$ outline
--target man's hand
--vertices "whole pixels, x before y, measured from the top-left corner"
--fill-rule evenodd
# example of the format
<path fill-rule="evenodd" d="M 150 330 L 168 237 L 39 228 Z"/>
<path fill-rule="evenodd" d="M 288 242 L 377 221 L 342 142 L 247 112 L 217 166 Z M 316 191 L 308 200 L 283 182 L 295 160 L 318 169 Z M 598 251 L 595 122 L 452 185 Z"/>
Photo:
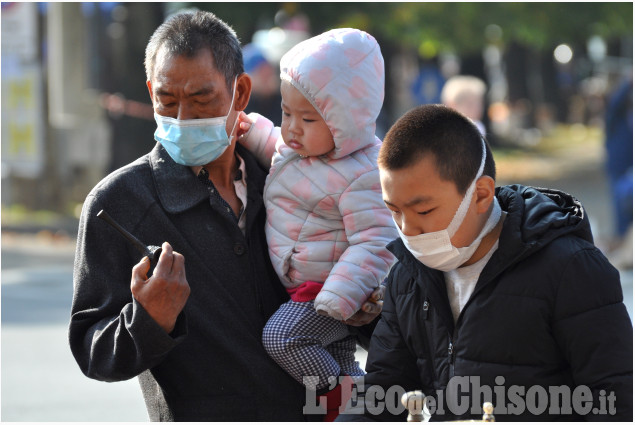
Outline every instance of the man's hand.
<path fill-rule="evenodd" d="M 362 306 L 360 310 L 344 322 L 345 324 L 355 326 L 362 326 L 371 323 L 381 312 L 383 303 L 383 299 L 386 287 L 382 284 L 372 292 L 370 296 Z"/>
<path fill-rule="evenodd" d="M 152 276 L 148 280 L 147 275 L 150 268 L 150 260 L 146 256 L 132 269 L 131 290 L 132 294 L 154 320 L 168 333 L 172 332 L 179 314 L 184 307 L 190 293 L 190 288 L 186 279 L 183 255 L 174 251 L 169 243 L 163 242 L 162 251 Z"/>

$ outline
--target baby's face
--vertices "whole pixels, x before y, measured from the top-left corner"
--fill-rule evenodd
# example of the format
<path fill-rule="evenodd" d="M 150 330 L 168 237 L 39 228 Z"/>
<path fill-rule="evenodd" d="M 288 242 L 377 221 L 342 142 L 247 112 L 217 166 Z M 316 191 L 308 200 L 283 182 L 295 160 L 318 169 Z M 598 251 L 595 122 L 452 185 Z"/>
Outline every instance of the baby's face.
<path fill-rule="evenodd" d="M 319 156 L 327 153 L 334 149 L 335 146 L 332 134 L 326 123 L 319 113 L 300 91 L 298 91 L 290 82 L 284 81 L 281 83 L 282 109 L 282 116 L 281 131 L 283 139 L 286 145 L 302 156 Z"/>

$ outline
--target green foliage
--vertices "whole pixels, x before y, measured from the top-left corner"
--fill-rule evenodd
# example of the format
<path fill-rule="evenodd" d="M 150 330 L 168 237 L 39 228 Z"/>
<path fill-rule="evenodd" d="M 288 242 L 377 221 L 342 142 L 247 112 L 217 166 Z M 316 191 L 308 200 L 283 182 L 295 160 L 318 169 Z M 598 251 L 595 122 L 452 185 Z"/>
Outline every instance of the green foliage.
<path fill-rule="evenodd" d="M 426 42 L 439 48 L 449 48 L 459 53 L 467 53 L 481 50 L 485 42 L 485 28 L 493 23 L 502 29 L 502 43 L 517 41 L 538 49 L 550 49 L 553 45 L 565 42 L 584 42 L 593 35 L 600 35 L 606 38 L 633 36 L 633 3 L 600 3 L 592 2 L 570 3 L 555 2 L 547 3 L 518 2 L 498 3 L 440 3 L 436 2 L 344 3 L 238 3 L 193 3 L 199 8 L 213 11 L 232 25 L 245 42 L 257 28 L 258 23 L 273 22 L 273 18 L 278 10 L 284 9 L 291 13 L 301 12 L 307 15 L 311 23 L 311 31 L 315 34 L 336 27 L 349 26 L 366 30 L 380 38 L 406 48 L 420 49 L 422 43 Z"/>
<path fill-rule="evenodd" d="M 463 2 L 459 3 L 437 2 L 341 3 L 326 2 L 292 3 L 238 2 L 233 3 L 181 3 L 180 8 L 193 6 L 212 11 L 234 27 L 243 42 L 247 44 L 255 30 L 273 26 L 275 13 L 284 9 L 288 14 L 303 13 L 309 18 L 312 33 L 316 34 L 332 28 L 348 26 L 363 29 L 384 40 L 404 48 L 430 52 L 430 48 L 455 50 L 458 54 L 481 51 L 486 41 L 485 29 L 493 23 L 502 29 L 502 44 L 517 41 L 534 48 L 548 50 L 561 43 L 583 43 L 593 35 L 600 35 L 608 39 L 633 35 L 633 2 L 616 3 L 584 2 L 577 3 L 561 2 L 540 3 L 526 2 L 486 3 Z"/>

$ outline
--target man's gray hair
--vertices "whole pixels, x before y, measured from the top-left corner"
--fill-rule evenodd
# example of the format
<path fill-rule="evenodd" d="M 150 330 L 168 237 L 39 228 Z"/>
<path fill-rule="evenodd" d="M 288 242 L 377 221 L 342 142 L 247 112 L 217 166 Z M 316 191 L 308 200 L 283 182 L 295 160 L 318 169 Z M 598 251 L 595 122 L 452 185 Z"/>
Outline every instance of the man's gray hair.
<path fill-rule="evenodd" d="M 224 75 L 228 89 L 231 90 L 234 78 L 244 72 L 242 50 L 237 35 L 230 26 L 210 12 L 202 11 L 193 12 L 189 11 L 176 14 L 170 17 L 155 30 L 148 43 L 145 53 L 145 65 L 147 80 L 152 80 L 157 53 L 161 48 L 165 48 L 170 56 L 179 56 L 194 57 L 201 49 L 208 48 L 212 52 L 217 70 Z"/>

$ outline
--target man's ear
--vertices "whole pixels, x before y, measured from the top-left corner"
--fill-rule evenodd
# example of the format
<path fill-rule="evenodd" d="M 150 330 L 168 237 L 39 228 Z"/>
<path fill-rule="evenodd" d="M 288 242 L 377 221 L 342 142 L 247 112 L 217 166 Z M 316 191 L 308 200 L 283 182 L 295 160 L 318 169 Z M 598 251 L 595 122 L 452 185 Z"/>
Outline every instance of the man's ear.
<path fill-rule="evenodd" d="M 495 181 L 489 176 L 484 175 L 479 178 L 476 183 L 476 201 L 477 213 L 482 214 L 488 211 L 495 195 Z"/>
<path fill-rule="evenodd" d="M 250 98 L 252 83 L 250 76 L 246 73 L 243 73 L 239 76 L 238 76 L 236 85 L 237 97 L 235 104 L 235 110 L 239 111 L 243 111 L 247 106 Z"/>
<path fill-rule="evenodd" d="M 152 84 L 150 80 L 147 80 L 146 83 L 153 106 L 154 106 L 154 101 L 153 97 Z"/>

